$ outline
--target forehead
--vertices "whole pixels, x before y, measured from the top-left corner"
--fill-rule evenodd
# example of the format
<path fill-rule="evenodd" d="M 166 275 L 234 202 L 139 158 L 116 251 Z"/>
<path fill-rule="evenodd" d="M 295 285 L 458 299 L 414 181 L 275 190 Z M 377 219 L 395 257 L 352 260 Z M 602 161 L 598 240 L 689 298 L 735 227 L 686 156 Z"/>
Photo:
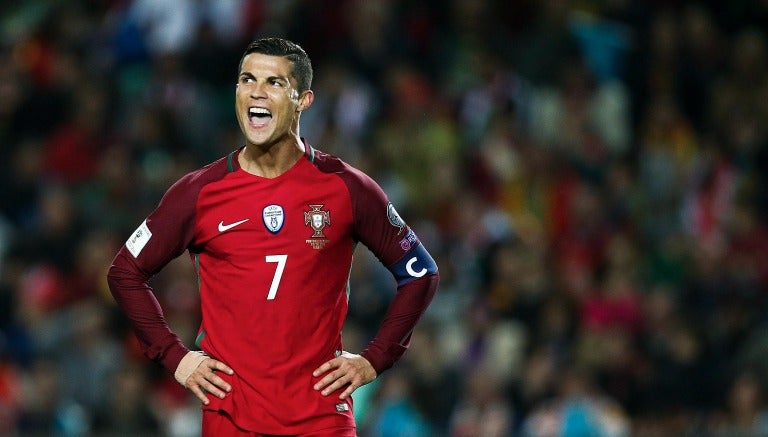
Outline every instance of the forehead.
<path fill-rule="evenodd" d="M 258 53 L 252 53 L 245 56 L 242 63 L 240 74 L 245 73 L 249 73 L 255 76 L 263 76 L 265 77 L 274 76 L 291 77 L 293 68 L 293 62 L 286 58 L 281 56 L 275 56 Z"/>

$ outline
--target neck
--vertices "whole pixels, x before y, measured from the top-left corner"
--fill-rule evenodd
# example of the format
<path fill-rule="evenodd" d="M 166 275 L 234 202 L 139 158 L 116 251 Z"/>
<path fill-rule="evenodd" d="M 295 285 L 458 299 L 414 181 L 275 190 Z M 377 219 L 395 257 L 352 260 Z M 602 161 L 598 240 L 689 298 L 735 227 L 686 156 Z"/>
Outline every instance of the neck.
<path fill-rule="evenodd" d="M 238 161 L 242 169 L 247 172 L 261 177 L 272 178 L 279 176 L 284 173 L 289 169 L 302 157 L 305 152 L 305 146 L 298 136 L 290 136 L 287 140 L 270 146 L 247 143 L 238 157 Z"/>

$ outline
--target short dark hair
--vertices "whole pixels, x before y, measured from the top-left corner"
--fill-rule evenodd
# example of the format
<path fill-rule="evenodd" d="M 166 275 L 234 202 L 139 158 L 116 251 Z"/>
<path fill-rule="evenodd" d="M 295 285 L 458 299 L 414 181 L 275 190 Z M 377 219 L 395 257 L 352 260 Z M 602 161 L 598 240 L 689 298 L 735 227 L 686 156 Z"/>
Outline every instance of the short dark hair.
<path fill-rule="evenodd" d="M 274 37 L 269 37 L 256 40 L 250 43 L 247 47 L 240 61 L 238 69 L 238 73 L 241 71 L 244 59 L 248 54 L 257 53 L 265 55 L 285 57 L 293 63 L 293 68 L 292 75 L 297 81 L 298 87 L 298 91 L 302 92 L 310 89 L 313 77 L 313 70 L 309 57 L 303 48 L 294 42 L 282 38 Z"/>

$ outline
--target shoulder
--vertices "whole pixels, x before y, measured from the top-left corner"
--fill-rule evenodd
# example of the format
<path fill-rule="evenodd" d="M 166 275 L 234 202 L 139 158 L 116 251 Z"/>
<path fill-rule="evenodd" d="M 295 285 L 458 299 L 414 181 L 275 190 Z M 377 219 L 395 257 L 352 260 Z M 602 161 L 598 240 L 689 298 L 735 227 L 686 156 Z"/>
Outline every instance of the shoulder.
<path fill-rule="evenodd" d="M 319 171 L 329 174 L 333 174 L 342 179 L 350 191 L 353 195 L 361 191 L 370 191 L 368 190 L 380 191 L 380 187 L 371 177 L 361 170 L 347 163 L 339 157 L 313 148 L 309 159 Z"/>
<path fill-rule="evenodd" d="M 203 187 L 210 183 L 221 179 L 228 173 L 232 171 L 232 167 L 229 163 L 235 153 L 223 157 L 200 168 L 186 174 L 178 180 L 169 188 L 164 197 L 183 198 L 194 197 L 201 191 Z"/>

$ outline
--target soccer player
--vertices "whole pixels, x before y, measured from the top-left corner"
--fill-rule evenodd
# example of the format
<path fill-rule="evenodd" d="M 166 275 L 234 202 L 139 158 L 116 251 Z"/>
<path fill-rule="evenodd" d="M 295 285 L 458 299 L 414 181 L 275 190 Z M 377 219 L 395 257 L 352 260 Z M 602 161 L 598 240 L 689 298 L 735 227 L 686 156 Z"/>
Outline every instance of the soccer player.
<path fill-rule="evenodd" d="M 236 88 L 236 114 L 246 144 L 218 160 L 183 177 L 168 190 L 156 207 L 117 253 L 107 277 L 112 294 L 130 320 L 146 356 L 173 371 L 178 382 L 193 392 L 202 402 L 203 435 L 241 435 L 356 436 L 351 394 L 393 365 L 407 349 L 415 325 L 428 306 L 439 284 L 437 265 L 411 229 L 403 221 L 380 187 L 368 176 L 335 157 L 320 151 L 299 135 L 299 115 L 313 103 L 311 62 L 302 47 L 281 38 L 265 38 L 250 43 L 241 59 Z M 348 309 L 348 279 L 357 242 L 367 246 L 395 277 L 398 289 L 376 335 L 359 355 L 343 350 L 341 332 Z M 189 350 L 170 329 L 148 282 L 149 278 L 187 250 L 198 275 L 202 320 L 195 350 Z"/>

